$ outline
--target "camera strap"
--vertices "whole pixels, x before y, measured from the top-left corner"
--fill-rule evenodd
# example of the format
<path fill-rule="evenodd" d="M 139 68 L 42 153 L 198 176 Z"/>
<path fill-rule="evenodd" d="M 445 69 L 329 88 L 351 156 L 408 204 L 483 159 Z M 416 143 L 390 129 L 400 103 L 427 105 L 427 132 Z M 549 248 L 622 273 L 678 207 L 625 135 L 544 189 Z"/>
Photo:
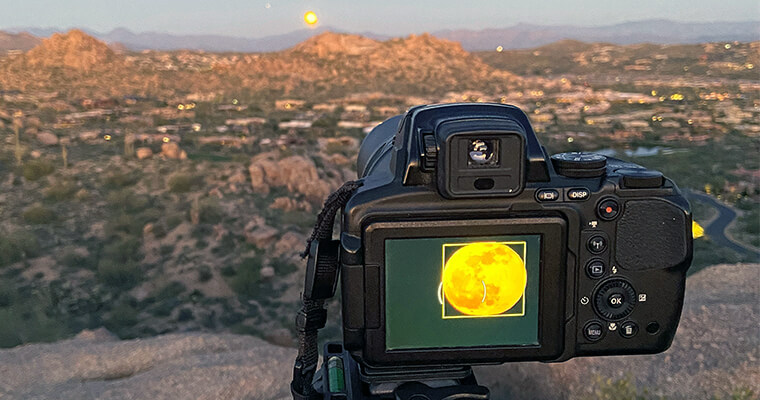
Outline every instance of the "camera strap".
<path fill-rule="evenodd" d="M 302 254 L 302 258 L 308 257 L 306 277 L 304 285 L 304 290 L 301 295 L 302 305 L 295 319 L 298 336 L 298 352 L 293 371 L 293 380 L 291 384 L 291 392 L 295 400 L 311 400 L 322 399 L 322 395 L 315 390 L 312 381 L 317 368 L 319 359 L 318 344 L 318 330 L 324 327 L 327 319 L 327 312 L 324 308 L 324 301 L 333 296 L 339 262 L 337 257 L 318 260 L 320 243 L 331 241 L 335 218 L 338 211 L 343 209 L 348 201 L 357 189 L 364 184 L 361 180 L 346 182 L 326 199 Z"/>

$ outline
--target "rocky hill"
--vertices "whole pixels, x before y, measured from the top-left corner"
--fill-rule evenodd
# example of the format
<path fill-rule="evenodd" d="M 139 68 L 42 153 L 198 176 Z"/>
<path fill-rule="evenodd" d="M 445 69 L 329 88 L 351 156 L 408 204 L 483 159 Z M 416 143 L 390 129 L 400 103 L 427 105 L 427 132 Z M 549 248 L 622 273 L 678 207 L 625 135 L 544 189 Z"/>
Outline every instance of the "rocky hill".
<path fill-rule="evenodd" d="M 260 57 L 248 56 L 232 66 L 230 75 L 241 77 L 245 85 L 253 85 L 274 76 L 284 79 L 290 90 L 305 86 L 335 92 L 351 87 L 355 90 L 388 90 L 398 93 L 426 94 L 449 91 L 458 88 L 482 88 L 498 86 L 505 87 L 520 80 L 510 73 L 492 68 L 462 49 L 458 43 L 442 40 L 429 35 L 413 36 L 381 42 L 355 35 L 325 33 L 307 40 L 287 51 L 268 54 Z"/>
<path fill-rule="evenodd" d="M 715 266 L 704 270 L 687 279 L 686 301 L 680 326 L 671 349 L 659 355 L 609 357 L 576 359 L 560 364 L 522 363 L 480 367 L 476 371 L 480 382 L 490 387 L 493 399 L 662 399 L 756 399 L 760 390 L 760 337 L 757 323 L 760 312 L 760 264 Z M 74 339 L 52 344 L 34 344 L 0 351 L 0 397 L 7 399 L 144 399 L 171 399 L 184 398 L 207 399 L 289 399 L 288 387 L 295 350 L 271 345 L 253 337 L 230 335 L 191 334 L 172 334 L 144 340 L 119 341 L 105 332 L 84 332 Z"/>
<path fill-rule="evenodd" d="M 380 90 L 400 94 L 429 94 L 461 89 L 503 88 L 518 81 L 514 75 L 491 67 L 462 49 L 458 43 L 438 39 L 429 35 L 413 36 L 381 42 L 356 35 L 325 33 L 309 39 L 286 51 L 259 54 L 249 53 L 214 55 L 188 51 L 173 53 L 152 52 L 123 55 L 117 54 L 105 44 L 76 29 L 64 34 L 56 34 L 21 56 L 0 61 L 0 87 L 7 90 L 21 90 L 53 88 L 58 91 L 80 93 L 94 93 L 155 95 L 187 91 L 237 91 L 242 87 L 252 91 L 276 91 L 303 96 L 337 94 L 353 90 Z"/>
<path fill-rule="evenodd" d="M 359 35 L 347 34 L 342 34 L 326 32 L 317 36 L 308 39 L 293 47 L 290 51 L 313 54 L 323 58 L 332 56 L 349 55 L 359 55 L 376 50 L 380 46 L 380 42 Z"/>
<path fill-rule="evenodd" d="M 123 56 L 116 53 L 109 46 L 79 30 L 72 30 L 64 34 L 54 34 L 20 56 L 0 58 L 0 88 L 7 90 L 31 91 L 42 90 L 68 94 L 73 97 L 78 97 L 99 94 L 103 97 L 129 93 L 126 88 L 144 86 L 148 83 L 137 73 L 137 69 L 128 67 Z"/>
<path fill-rule="evenodd" d="M 55 34 L 45 40 L 25 54 L 24 59 L 28 66 L 34 68 L 68 68 L 85 72 L 114 67 L 110 64 L 116 61 L 116 55 L 106 44 L 90 36 L 79 30 L 72 30 L 65 34 Z"/>

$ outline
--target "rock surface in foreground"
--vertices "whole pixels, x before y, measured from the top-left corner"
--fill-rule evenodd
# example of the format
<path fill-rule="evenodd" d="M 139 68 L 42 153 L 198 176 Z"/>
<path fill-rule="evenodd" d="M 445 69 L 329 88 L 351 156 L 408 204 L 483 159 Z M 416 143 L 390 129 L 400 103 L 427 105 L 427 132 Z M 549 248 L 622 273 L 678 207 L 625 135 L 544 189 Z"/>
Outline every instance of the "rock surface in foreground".
<path fill-rule="evenodd" d="M 232 335 L 194 334 L 172 334 L 149 339 L 125 341 L 81 338 L 50 344 L 37 344 L 20 347 L 0 352 L 0 398 L 5 399 L 253 399 L 289 399 L 288 383 L 296 351 L 292 349 L 275 346 L 253 337 Z"/>
<path fill-rule="evenodd" d="M 290 399 L 288 388 L 295 350 L 278 347 L 252 337 L 231 335 L 193 334 L 174 334 L 143 340 L 119 341 L 106 335 L 87 333 L 74 339 L 51 344 L 36 344 L 0 351 L 0 399 Z M 651 394 L 685 399 L 723 397 L 740 388 L 751 389 L 757 395 L 760 391 L 760 328 L 760 265 L 740 265 L 712 267 L 689 278 L 682 321 L 671 349 L 660 355 L 576 359 L 560 364 L 523 363 L 476 368 L 479 380 L 490 387 L 494 399 L 546 399 L 589 398 L 596 379 L 629 377 L 641 388 L 647 388 Z"/>
<path fill-rule="evenodd" d="M 596 380 L 629 378 L 638 388 L 645 389 L 653 396 L 664 396 L 669 399 L 694 399 L 727 398 L 738 389 L 751 389 L 755 396 L 760 395 L 760 265 L 756 264 L 714 266 L 699 272 L 687 279 L 686 299 L 677 333 L 670 349 L 663 353 L 654 355 L 626 356 L 573 359 L 565 363 L 551 364 L 534 363 L 506 364 L 495 367 L 479 367 L 475 370 L 481 382 L 500 395 L 495 398 L 526 399 L 590 398 Z"/>

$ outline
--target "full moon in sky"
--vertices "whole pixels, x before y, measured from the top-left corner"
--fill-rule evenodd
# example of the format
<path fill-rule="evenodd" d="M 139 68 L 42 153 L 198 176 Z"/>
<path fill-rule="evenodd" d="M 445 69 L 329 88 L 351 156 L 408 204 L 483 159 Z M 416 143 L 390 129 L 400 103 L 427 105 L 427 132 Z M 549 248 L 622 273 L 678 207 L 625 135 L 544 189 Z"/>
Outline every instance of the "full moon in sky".
<path fill-rule="evenodd" d="M 309 25 L 313 25 L 317 23 L 318 21 L 317 15 L 312 11 L 309 11 L 304 14 L 304 21 Z"/>
<path fill-rule="evenodd" d="M 505 312 L 514 306 L 522 296 L 527 282 L 527 273 L 524 262 L 513 249 L 501 243 L 489 242 L 467 244 L 456 251 L 445 263 L 443 274 L 443 290 L 445 299 L 456 309 L 466 315 L 479 316 L 497 315 Z"/>

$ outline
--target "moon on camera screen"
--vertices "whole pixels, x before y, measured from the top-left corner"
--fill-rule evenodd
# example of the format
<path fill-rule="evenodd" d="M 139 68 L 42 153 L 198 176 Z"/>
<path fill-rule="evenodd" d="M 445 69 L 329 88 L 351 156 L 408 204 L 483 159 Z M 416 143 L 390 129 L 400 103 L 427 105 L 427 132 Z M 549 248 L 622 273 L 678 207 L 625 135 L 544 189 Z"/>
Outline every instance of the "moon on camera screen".
<path fill-rule="evenodd" d="M 539 297 L 541 254 L 541 236 L 534 234 L 515 234 L 510 235 L 403 238 L 387 239 L 385 243 L 385 323 L 386 349 L 410 349 L 449 348 L 538 344 Z"/>
<path fill-rule="evenodd" d="M 441 288 L 443 300 L 449 304 L 461 314 L 447 312 L 444 304 L 443 318 L 498 316 L 506 313 L 511 309 L 523 298 L 527 282 L 527 273 L 523 259 L 514 249 L 505 243 L 493 242 L 480 242 L 461 245 L 444 245 L 444 264 Z M 457 248 L 446 261 L 446 247 Z"/>

